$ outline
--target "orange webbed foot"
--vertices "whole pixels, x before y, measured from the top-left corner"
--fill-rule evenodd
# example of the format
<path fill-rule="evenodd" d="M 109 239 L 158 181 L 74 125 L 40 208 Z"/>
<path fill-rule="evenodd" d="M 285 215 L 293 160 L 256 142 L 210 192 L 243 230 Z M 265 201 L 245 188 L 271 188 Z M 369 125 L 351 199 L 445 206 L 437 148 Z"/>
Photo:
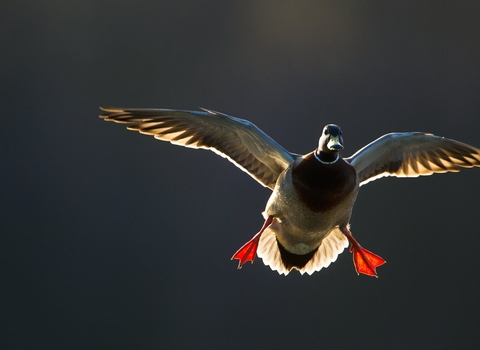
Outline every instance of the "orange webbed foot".
<path fill-rule="evenodd" d="M 238 269 L 241 269 L 244 264 L 249 261 L 253 263 L 258 246 L 260 238 L 265 229 L 272 223 L 273 217 L 268 217 L 261 229 L 253 238 L 246 243 L 232 256 L 231 260 L 237 259 L 239 260 Z"/>
<path fill-rule="evenodd" d="M 253 263 L 258 246 L 260 235 L 257 233 L 253 238 L 246 243 L 232 256 L 231 260 L 237 259 L 239 260 L 238 269 L 241 269 L 244 264 L 250 260 L 252 264 Z"/>
<path fill-rule="evenodd" d="M 377 255 L 365 249 L 360 246 L 357 248 L 352 245 L 351 250 L 353 254 L 353 260 L 355 269 L 358 275 L 361 273 L 366 275 L 378 277 L 376 271 L 376 267 L 380 266 L 386 263 L 384 259 Z"/>
<path fill-rule="evenodd" d="M 352 252 L 353 261 L 355 269 L 358 275 L 361 273 L 370 276 L 378 277 L 376 272 L 376 268 L 386 263 L 384 259 L 377 255 L 363 248 L 355 239 L 347 227 L 340 227 L 341 230 L 350 242 L 351 244 L 350 252 Z"/>

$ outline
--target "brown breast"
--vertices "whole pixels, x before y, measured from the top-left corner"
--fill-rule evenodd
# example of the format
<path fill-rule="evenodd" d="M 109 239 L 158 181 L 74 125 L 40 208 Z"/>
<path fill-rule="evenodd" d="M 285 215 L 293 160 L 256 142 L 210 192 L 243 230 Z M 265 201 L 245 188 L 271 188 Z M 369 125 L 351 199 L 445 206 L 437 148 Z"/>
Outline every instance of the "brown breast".
<path fill-rule="evenodd" d="M 295 189 L 301 199 L 310 210 L 314 212 L 325 212 L 330 210 L 347 198 L 356 188 L 356 173 L 355 169 L 341 158 L 333 164 L 324 164 L 317 160 L 312 152 L 303 158 L 299 159 L 292 169 L 292 182 Z"/>

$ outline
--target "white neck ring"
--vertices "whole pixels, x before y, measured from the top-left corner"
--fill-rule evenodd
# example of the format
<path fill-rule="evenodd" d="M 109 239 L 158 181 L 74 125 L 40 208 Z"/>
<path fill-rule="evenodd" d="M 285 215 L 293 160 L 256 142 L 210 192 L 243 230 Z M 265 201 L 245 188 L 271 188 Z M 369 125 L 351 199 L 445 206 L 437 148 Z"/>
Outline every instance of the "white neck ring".
<path fill-rule="evenodd" d="M 324 161 L 318 156 L 316 150 L 314 153 L 315 158 L 320 162 L 324 164 L 332 164 L 336 162 L 339 158 L 339 154 L 337 152 L 336 157 L 333 161 L 330 162 Z"/>

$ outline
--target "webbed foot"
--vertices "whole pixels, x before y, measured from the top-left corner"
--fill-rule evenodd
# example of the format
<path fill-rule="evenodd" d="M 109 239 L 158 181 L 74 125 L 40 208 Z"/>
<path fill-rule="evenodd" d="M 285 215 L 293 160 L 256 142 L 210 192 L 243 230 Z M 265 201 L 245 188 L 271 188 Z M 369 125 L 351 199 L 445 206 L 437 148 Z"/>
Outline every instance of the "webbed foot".
<path fill-rule="evenodd" d="M 246 243 L 232 256 L 231 260 L 237 259 L 239 260 L 238 269 L 241 269 L 244 264 L 249 261 L 253 263 L 258 246 L 259 241 L 262 234 L 267 227 L 272 223 L 273 217 L 269 216 L 266 220 L 261 229 L 253 238 Z"/>
<path fill-rule="evenodd" d="M 384 259 L 377 255 L 363 248 L 355 239 L 347 227 L 340 227 L 340 229 L 351 243 L 350 251 L 353 255 L 353 261 L 356 272 L 359 274 L 361 273 L 366 275 L 378 277 L 376 272 L 376 268 L 386 263 Z"/>

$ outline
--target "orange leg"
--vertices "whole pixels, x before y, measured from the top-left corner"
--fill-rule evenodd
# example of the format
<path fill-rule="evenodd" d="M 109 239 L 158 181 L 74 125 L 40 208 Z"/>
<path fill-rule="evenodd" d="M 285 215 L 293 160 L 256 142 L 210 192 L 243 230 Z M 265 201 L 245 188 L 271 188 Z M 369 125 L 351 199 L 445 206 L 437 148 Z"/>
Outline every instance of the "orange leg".
<path fill-rule="evenodd" d="M 377 255 L 363 248 L 355 239 L 352 235 L 348 228 L 346 226 L 340 227 L 340 229 L 350 242 L 351 246 L 350 250 L 353 254 L 353 260 L 355 269 L 358 275 L 361 273 L 366 275 L 378 277 L 376 271 L 376 267 L 380 266 L 386 263 L 384 259 Z"/>
<path fill-rule="evenodd" d="M 272 223 L 273 217 L 269 216 L 266 220 L 261 229 L 253 238 L 246 243 L 232 256 L 231 260 L 239 259 L 239 263 L 237 268 L 240 269 L 247 261 L 251 261 L 253 263 L 258 246 L 259 240 L 262 234 L 267 227 Z"/>

